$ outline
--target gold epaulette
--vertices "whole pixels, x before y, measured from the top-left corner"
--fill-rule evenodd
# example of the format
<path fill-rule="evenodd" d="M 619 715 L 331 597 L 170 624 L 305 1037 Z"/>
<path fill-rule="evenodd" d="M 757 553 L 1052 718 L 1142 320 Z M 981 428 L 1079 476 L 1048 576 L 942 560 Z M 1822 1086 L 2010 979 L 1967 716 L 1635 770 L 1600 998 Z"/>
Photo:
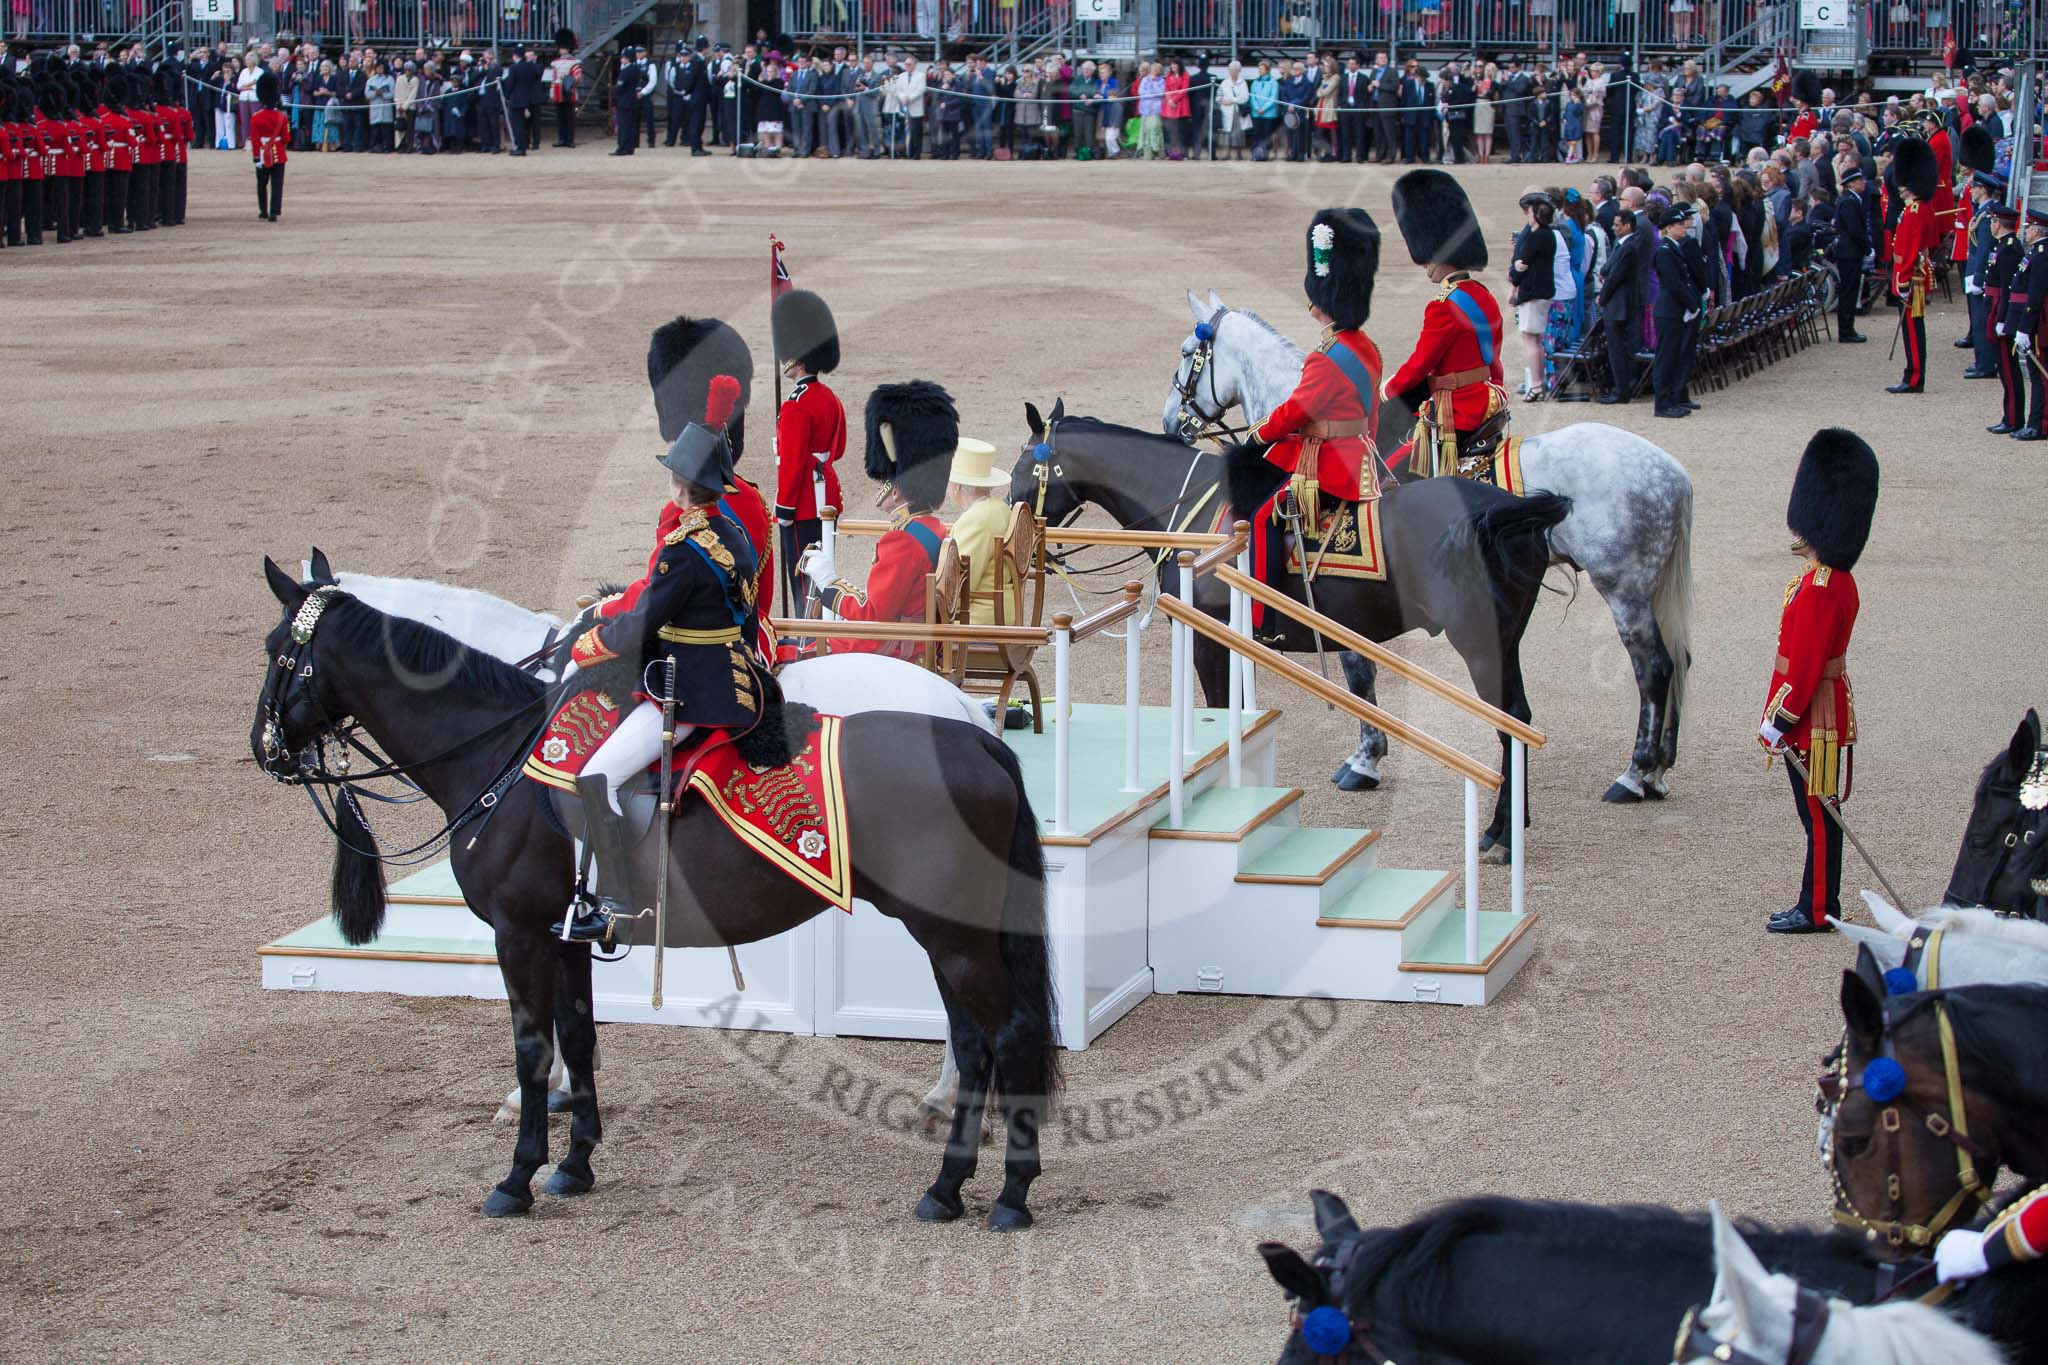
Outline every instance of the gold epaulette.
<path fill-rule="evenodd" d="M 1822 564 L 1815 567 L 1812 572 L 1812 580 L 1815 587 L 1822 588 L 1827 587 L 1833 571 L 1829 566 Z"/>
<path fill-rule="evenodd" d="M 690 542 L 705 553 L 718 567 L 729 575 L 733 574 L 736 566 L 732 553 L 707 523 L 687 533 Z"/>
<path fill-rule="evenodd" d="M 681 544 L 695 532 L 708 528 L 709 518 L 702 508 L 693 509 L 682 517 L 673 531 L 664 538 L 664 543 L 670 545 Z"/>

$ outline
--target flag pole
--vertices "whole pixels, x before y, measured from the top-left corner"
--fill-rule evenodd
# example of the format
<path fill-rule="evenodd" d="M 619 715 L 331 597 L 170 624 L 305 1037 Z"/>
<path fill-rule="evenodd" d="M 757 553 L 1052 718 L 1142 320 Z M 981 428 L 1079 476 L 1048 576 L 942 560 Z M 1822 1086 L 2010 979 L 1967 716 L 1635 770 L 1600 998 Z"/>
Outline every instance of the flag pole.
<path fill-rule="evenodd" d="M 770 232 L 771 367 L 773 371 L 773 402 L 770 431 L 774 434 L 779 426 L 779 415 L 783 400 L 781 359 L 775 352 L 772 337 L 772 316 L 774 305 L 783 291 L 784 268 L 779 257 L 784 245 Z M 794 617 L 802 614 L 796 590 L 796 567 L 790 560 L 790 545 L 784 540 L 778 523 L 771 526 L 770 537 L 783 552 L 782 581 L 784 615 Z M 771 493 L 780 483 L 780 452 L 776 437 L 771 433 Z"/>

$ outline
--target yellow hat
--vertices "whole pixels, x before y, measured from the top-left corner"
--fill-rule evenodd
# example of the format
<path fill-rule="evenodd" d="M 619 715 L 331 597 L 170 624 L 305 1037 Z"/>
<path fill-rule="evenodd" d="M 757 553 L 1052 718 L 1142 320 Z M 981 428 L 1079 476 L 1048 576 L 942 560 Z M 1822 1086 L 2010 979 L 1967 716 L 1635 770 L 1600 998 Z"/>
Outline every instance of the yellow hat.
<path fill-rule="evenodd" d="M 990 443 L 972 438 L 960 438 L 952 459 L 949 482 L 969 487 L 990 488 L 1007 487 L 1011 480 L 1009 476 L 993 469 L 995 449 Z"/>

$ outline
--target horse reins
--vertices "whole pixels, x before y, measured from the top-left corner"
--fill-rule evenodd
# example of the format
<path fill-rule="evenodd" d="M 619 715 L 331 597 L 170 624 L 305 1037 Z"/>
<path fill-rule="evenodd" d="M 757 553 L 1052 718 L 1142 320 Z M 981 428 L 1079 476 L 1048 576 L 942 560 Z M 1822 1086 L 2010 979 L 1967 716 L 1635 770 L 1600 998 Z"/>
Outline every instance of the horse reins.
<path fill-rule="evenodd" d="M 1221 486 L 1220 481 L 1202 491 L 1178 528 L 1173 527 L 1170 517 L 1189 501 L 1195 471 L 1204 452 L 1190 447 L 1190 459 L 1177 497 L 1146 514 L 1145 519 L 1157 522 L 1171 530 L 1185 530 Z M 1056 462 L 1058 418 L 1047 423 L 1044 441 L 1032 448 L 1037 484 L 1034 512 L 1041 522 L 1045 522 L 1044 504 L 1052 479 L 1065 477 L 1062 467 Z M 1110 572 L 1141 559 L 1150 560 L 1155 571 L 1170 551 L 1163 548 L 1156 553 L 1142 546 L 1105 563 L 1070 569 L 1068 561 L 1073 551 L 1047 552 L 1046 562 L 1071 584 L 1073 575 L 1090 575 Z M 1072 525 L 1086 508 L 1080 500 L 1056 525 L 1062 529 Z"/>

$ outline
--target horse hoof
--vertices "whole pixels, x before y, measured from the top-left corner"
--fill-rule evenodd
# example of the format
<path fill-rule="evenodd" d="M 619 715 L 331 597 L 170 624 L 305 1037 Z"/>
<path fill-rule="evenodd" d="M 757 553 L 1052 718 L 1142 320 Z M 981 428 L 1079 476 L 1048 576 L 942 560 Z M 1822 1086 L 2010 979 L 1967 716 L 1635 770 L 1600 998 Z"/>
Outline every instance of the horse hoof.
<path fill-rule="evenodd" d="M 1512 865 L 1512 847 L 1505 844 L 1497 844 L 1490 849 L 1484 852 L 1481 860 L 1489 865 L 1502 866 Z"/>
<path fill-rule="evenodd" d="M 571 1197 L 589 1192 L 595 1185 L 594 1177 L 574 1175 L 558 1166 L 544 1186 L 544 1192 L 550 1196 Z"/>
<path fill-rule="evenodd" d="M 531 1195 L 513 1195 L 500 1188 L 494 1188 L 482 1205 L 481 1214 L 486 1217 L 493 1218 L 513 1217 L 525 1214 L 531 1209 L 533 1201 Z"/>
<path fill-rule="evenodd" d="M 1013 1231 L 1031 1227 L 1035 1221 L 1028 1209 L 1010 1206 L 999 1202 L 991 1208 L 987 1225 L 993 1231 Z"/>
<path fill-rule="evenodd" d="M 547 1109 L 550 1114 L 566 1113 L 571 1111 L 573 1102 L 571 1092 L 567 1089 L 549 1091 L 547 1099 Z"/>
<path fill-rule="evenodd" d="M 1606 790 L 1601 799 L 1604 803 L 1615 804 L 1633 804 L 1644 800 L 1644 794 L 1617 780 Z"/>
<path fill-rule="evenodd" d="M 950 1222 L 958 1219 L 964 1211 L 964 1205 L 956 1199 L 949 1201 L 942 1198 L 934 1191 L 926 1191 L 913 1212 L 918 1220 L 928 1222 Z"/>
<path fill-rule="evenodd" d="M 1347 792 L 1374 791 L 1380 786 L 1379 778 L 1359 773 L 1346 762 L 1333 777 L 1334 784 L 1341 790 Z"/>

